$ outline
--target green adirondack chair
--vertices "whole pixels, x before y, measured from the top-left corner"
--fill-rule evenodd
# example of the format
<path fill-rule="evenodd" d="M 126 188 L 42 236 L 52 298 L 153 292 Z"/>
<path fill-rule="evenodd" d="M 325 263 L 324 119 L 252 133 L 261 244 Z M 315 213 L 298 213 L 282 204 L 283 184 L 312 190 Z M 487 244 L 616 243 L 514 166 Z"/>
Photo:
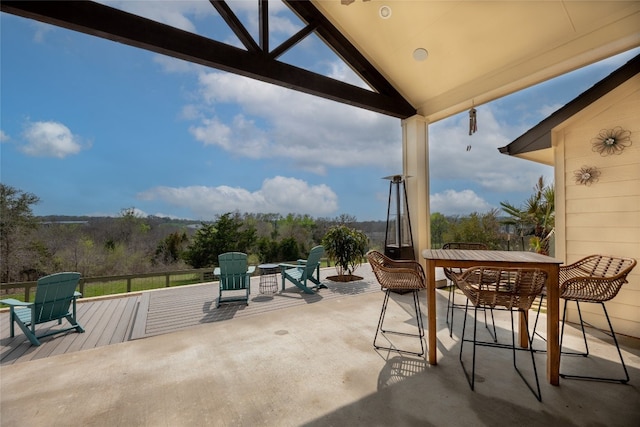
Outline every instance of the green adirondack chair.
<path fill-rule="evenodd" d="M 255 266 L 251 266 L 247 267 L 247 255 L 240 252 L 229 252 L 218 255 L 219 267 L 214 268 L 214 275 L 219 277 L 219 296 L 216 307 L 219 307 L 222 302 L 244 301 L 249 305 L 250 285 L 250 278 L 255 270 Z M 228 297 L 222 298 L 223 291 L 240 291 L 245 290 L 245 295 Z"/>
<path fill-rule="evenodd" d="M 282 280 L 282 290 L 284 290 L 287 279 L 306 293 L 311 294 L 316 293 L 310 288 L 327 288 L 319 281 L 319 274 L 320 260 L 324 252 L 323 246 L 315 246 L 310 252 L 307 260 L 298 259 L 297 264 L 288 264 L 284 263 L 280 264 Z M 306 281 L 314 282 L 315 286 L 308 286 Z"/>
<path fill-rule="evenodd" d="M 76 317 L 76 298 L 83 296 L 76 290 L 81 274 L 73 272 L 64 272 L 50 275 L 40 278 L 37 282 L 37 288 L 34 302 L 24 302 L 13 299 L 2 299 L 0 303 L 10 306 L 10 336 L 14 338 L 14 323 L 15 321 L 32 344 L 37 346 L 41 345 L 39 338 L 66 332 L 73 329 L 80 333 L 85 331 L 78 323 Z M 36 334 L 36 325 L 57 320 L 60 326 L 62 319 L 66 319 L 72 326 L 62 329 L 49 330 L 42 334 Z M 68 311 L 72 305 L 72 312 Z"/>

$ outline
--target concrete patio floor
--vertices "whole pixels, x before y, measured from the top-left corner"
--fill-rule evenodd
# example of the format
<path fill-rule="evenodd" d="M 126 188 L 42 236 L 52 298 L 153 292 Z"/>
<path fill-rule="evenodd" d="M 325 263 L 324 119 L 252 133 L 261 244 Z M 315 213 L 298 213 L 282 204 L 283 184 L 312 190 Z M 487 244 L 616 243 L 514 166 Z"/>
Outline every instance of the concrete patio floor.
<path fill-rule="evenodd" d="M 510 351 L 479 347 L 475 391 L 471 391 L 458 360 L 462 316 L 459 311 L 452 339 L 445 324 L 446 292 L 438 290 L 438 366 L 430 366 L 424 358 L 373 349 L 372 343 L 383 297 L 381 292 L 364 293 L 271 311 L 252 316 L 199 325 L 172 333 L 0 367 L 0 425 L 5 426 L 303 426 L 500 426 L 505 425 L 640 426 L 640 340 L 619 337 L 631 379 L 629 385 L 562 379 L 559 387 L 550 386 L 544 377 L 545 353 L 536 353 L 542 391 L 542 402 L 537 401 L 513 368 Z M 615 349 L 607 336 L 591 330 L 591 357 L 563 357 L 561 371 L 617 373 L 622 372 Z M 392 294 L 387 315 L 388 328 L 414 328 L 410 295 Z M 496 317 L 500 342 L 509 342 L 508 317 L 502 312 Z M 518 365 L 527 379 L 534 380 L 528 352 L 518 352 Z M 567 326 L 565 348 L 580 349 L 581 339 L 574 326 Z M 407 348 L 419 348 L 418 340 L 391 336 L 392 343 Z M 367 264 L 357 273 L 375 281 Z M 425 292 L 419 298 L 425 311 Z"/>

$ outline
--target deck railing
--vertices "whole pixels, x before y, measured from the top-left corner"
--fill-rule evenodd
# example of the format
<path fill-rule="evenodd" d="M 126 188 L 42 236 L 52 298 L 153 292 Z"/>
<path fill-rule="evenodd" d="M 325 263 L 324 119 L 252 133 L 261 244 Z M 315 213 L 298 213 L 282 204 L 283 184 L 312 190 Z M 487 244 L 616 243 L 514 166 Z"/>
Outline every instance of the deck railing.
<path fill-rule="evenodd" d="M 162 278 L 164 278 L 164 287 L 168 287 L 193 283 L 206 282 L 214 280 L 212 268 L 200 268 L 202 269 L 181 270 L 128 275 L 89 277 L 81 277 L 79 284 L 79 291 L 85 296 L 97 296 L 89 289 L 98 284 L 103 284 L 102 289 L 94 289 L 94 291 L 101 292 L 101 295 L 105 295 L 124 292 L 128 293 L 162 287 Z M 18 282 L 4 283 L 0 284 L 0 296 L 12 295 L 29 303 L 31 297 L 35 292 L 37 285 L 36 281 Z M 114 292 L 104 292 L 111 284 L 111 290 L 117 290 Z"/>
<path fill-rule="evenodd" d="M 143 291 L 163 287 L 160 283 L 163 277 L 165 287 L 214 281 L 213 268 L 202 268 L 200 269 L 178 270 L 173 271 L 111 276 L 89 277 L 81 277 L 79 284 L 79 292 L 85 297 L 99 296 Z M 9 296 L 29 302 L 37 286 L 37 281 L 19 282 L 0 283 L 0 299 Z M 326 258 L 321 258 L 321 265 L 330 266 L 330 261 Z M 97 284 L 104 284 L 100 289 Z M 255 274 L 260 274 L 257 270 Z"/>

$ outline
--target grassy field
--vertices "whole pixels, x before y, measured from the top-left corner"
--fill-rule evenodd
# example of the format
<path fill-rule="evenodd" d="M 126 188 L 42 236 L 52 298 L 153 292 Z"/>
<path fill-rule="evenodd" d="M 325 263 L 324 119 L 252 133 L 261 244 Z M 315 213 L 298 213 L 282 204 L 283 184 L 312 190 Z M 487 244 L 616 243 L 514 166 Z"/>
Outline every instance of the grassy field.
<path fill-rule="evenodd" d="M 127 280 L 116 280 L 112 281 L 105 281 L 85 283 L 83 297 L 87 298 L 108 295 L 127 293 Z M 166 287 L 166 280 L 164 276 L 155 276 L 153 277 L 131 278 L 131 292 L 137 292 Z M 187 273 L 185 274 L 177 274 L 171 275 L 170 287 L 181 286 L 203 282 L 199 273 Z M 11 298 L 24 301 L 24 288 L 12 288 L 2 292 L 0 299 Z M 34 301 L 36 287 L 32 286 L 29 301 Z"/>
<path fill-rule="evenodd" d="M 106 295 L 118 294 L 127 292 L 127 280 L 119 280 L 121 281 L 91 283 L 85 284 L 83 297 L 94 297 Z M 152 277 L 148 278 L 137 278 L 131 280 L 131 292 L 136 292 L 167 287 L 166 286 L 164 277 Z M 171 277 L 170 287 L 187 285 L 201 282 L 200 274 L 186 274 L 184 275 L 176 275 Z"/>

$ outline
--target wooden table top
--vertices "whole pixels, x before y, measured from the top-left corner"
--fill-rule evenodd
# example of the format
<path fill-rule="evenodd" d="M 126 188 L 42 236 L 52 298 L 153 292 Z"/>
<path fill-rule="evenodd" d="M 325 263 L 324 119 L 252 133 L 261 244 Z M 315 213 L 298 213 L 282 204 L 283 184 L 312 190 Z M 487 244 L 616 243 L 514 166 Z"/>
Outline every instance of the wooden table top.
<path fill-rule="evenodd" d="M 491 262 L 508 263 L 516 264 L 521 263 L 559 264 L 564 262 L 555 258 L 533 252 L 521 251 L 505 251 L 483 250 L 435 249 L 424 249 L 422 253 L 423 258 L 427 260 L 454 261 L 477 262 L 487 263 Z"/>

